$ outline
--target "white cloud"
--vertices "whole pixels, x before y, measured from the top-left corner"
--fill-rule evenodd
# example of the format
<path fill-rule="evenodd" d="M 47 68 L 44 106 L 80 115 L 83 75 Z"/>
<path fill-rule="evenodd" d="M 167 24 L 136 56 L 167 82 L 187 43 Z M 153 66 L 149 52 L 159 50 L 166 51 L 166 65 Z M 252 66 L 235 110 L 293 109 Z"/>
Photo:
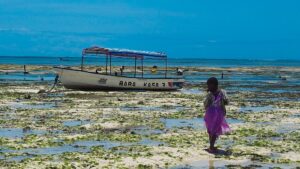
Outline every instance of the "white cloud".
<path fill-rule="evenodd" d="M 208 40 L 209 43 L 216 43 L 218 41 L 214 40 Z"/>
<path fill-rule="evenodd" d="M 22 33 L 30 32 L 30 30 L 26 28 L 1 28 L 0 26 L 0 32 L 24 32 Z"/>

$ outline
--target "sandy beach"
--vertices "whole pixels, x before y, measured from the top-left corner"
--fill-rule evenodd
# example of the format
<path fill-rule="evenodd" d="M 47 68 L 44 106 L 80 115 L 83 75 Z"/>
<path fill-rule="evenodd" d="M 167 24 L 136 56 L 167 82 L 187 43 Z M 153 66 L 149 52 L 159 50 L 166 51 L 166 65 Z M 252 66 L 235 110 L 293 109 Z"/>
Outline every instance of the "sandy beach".
<path fill-rule="evenodd" d="M 183 89 L 172 92 L 138 91 L 99 91 L 95 92 L 87 91 L 78 91 L 66 89 L 61 85 L 56 86 L 51 93 L 40 92 L 50 90 L 54 75 L 50 66 L 27 66 L 28 75 L 22 75 L 22 65 L 0 65 L 0 77 L 2 76 L 0 86 L 0 168 L 146 168 L 206 168 L 210 167 L 239 168 L 267 168 L 271 167 L 284 168 L 297 168 L 300 164 L 300 67 L 230 67 L 226 68 L 216 67 L 181 67 L 185 71 L 184 76 L 187 81 Z M 208 138 L 203 121 L 204 110 L 203 105 L 206 87 L 205 80 L 210 76 L 215 76 L 219 78 L 221 87 L 227 91 L 230 98 L 230 104 L 227 108 L 227 119 L 233 131 L 229 134 L 223 136 L 216 142 L 219 150 L 216 154 L 211 154 L 205 151 L 208 146 Z M 224 72 L 224 79 L 220 79 L 220 72 Z"/>

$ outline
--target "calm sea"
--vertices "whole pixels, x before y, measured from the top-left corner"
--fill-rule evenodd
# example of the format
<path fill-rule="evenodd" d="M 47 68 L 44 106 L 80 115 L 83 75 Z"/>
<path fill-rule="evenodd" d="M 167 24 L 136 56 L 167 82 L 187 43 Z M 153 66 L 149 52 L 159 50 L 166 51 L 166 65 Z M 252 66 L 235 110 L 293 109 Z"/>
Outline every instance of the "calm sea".
<path fill-rule="evenodd" d="M 230 59 L 200 59 L 182 58 L 178 59 L 170 58 L 168 60 L 168 66 L 172 66 L 177 67 L 181 66 L 190 67 L 204 66 L 213 67 L 232 67 L 251 66 L 249 67 L 258 66 L 285 66 L 300 67 L 300 60 L 264 60 Z M 24 57 L 18 56 L 17 57 L 13 56 L 0 56 L 0 64 L 6 64 L 29 65 L 46 65 L 55 66 L 59 65 L 70 66 L 75 66 L 80 65 L 81 61 L 81 57 L 54 57 L 40 56 L 42 57 L 34 56 L 28 56 Z M 84 60 L 84 64 L 91 65 L 105 65 L 106 61 L 104 57 L 89 57 Z M 112 64 L 116 66 L 123 66 L 134 65 L 134 60 L 128 59 L 112 58 Z M 164 61 L 158 60 L 145 60 L 143 64 L 147 66 L 160 65 L 165 65 Z M 141 65 L 141 61 L 137 61 L 137 66 Z"/>
<path fill-rule="evenodd" d="M 273 84 L 282 85 L 282 87 L 271 92 L 295 92 L 299 86 L 300 82 L 299 73 L 288 74 L 283 72 L 280 74 L 275 73 L 257 74 L 249 72 L 242 72 L 234 71 L 232 72 L 225 72 L 225 76 L 222 82 L 227 83 L 239 84 L 239 87 L 233 86 L 227 86 L 226 90 L 232 91 L 243 90 L 248 91 L 259 90 L 261 89 L 253 89 L 253 83 L 256 87 L 259 84 L 263 86 Z M 222 68 L 231 67 L 240 67 L 269 66 L 277 66 L 300 67 L 300 61 L 282 60 L 240 60 L 218 59 L 178 59 L 170 58 L 168 61 L 168 66 L 181 67 L 224 67 Z M 61 66 L 59 65 L 68 66 L 79 66 L 81 62 L 81 57 L 6 57 L 0 56 L 0 64 L 36 65 Z M 12 83 L 28 81 L 33 82 L 48 81 L 52 83 L 56 76 L 53 71 L 45 71 L 39 70 L 25 75 L 22 71 L 22 66 L 20 66 L 19 71 L 10 73 L 0 73 L 0 83 Z M 198 84 L 206 81 L 210 76 L 221 77 L 221 71 L 219 72 L 191 72 L 193 73 L 186 72 L 183 77 L 189 84 Z M 90 57 L 85 59 L 85 64 L 92 65 L 105 65 L 106 61 L 104 57 Z M 131 59 L 120 59 L 112 58 L 112 65 L 133 66 L 135 61 Z M 144 65 L 150 66 L 157 65 L 158 67 L 165 66 L 163 61 L 159 60 L 145 60 Z M 164 76 L 164 72 L 159 72 L 154 75 L 150 72 L 145 71 L 144 77 L 148 77 Z M 279 75 L 289 78 L 285 81 L 280 80 Z M 169 72 L 169 77 L 174 76 L 174 72 Z M 140 60 L 136 62 L 138 66 L 142 65 Z M 130 72 L 127 76 L 133 76 Z M 285 87 L 289 85 L 289 89 Z"/>

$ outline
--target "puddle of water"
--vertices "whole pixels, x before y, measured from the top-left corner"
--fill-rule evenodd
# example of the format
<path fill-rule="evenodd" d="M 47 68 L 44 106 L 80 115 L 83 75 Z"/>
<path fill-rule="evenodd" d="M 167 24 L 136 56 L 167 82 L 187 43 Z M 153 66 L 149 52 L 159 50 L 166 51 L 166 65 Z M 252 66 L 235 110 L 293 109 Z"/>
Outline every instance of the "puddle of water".
<path fill-rule="evenodd" d="M 231 161 L 213 160 L 199 160 L 201 161 L 193 162 L 188 164 L 172 167 L 169 169 L 190 169 L 209 168 L 228 168 L 225 166 L 232 166 L 229 168 L 239 168 L 243 167 L 248 168 L 280 168 L 287 169 L 295 167 L 295 164 L 272 164 L 256 162 L 252 162 L 248 160 L 235 161 Z"/>
<path fill-rule="evenodd" d="M 7 159 L 5 160 L 9 162 L 15 161 L 13 162 L 20 162 L 25 159 L 33 157 L 32 155 L 22 155 L 18 156 L 14 156 Z"/>
<path fill-rule="evenodd" d="M 19 81 L 53 81 L 55 78 L 55 74 L 50 73 L 46 72 L 40 72 L 36 71 L 34 72 L 30 72 L 30 74 L 25 74 L 22 72 L 17 72 L 5 74 L 0 74 L 0 81 L 12 81 L 10 82 Z"/>
<path fill-rule="evenodd" d="M 276 93 L 289 93 L 293 92 L 294 93 L 298 91 L 294 91 L 291 89 L 292 90 L 280 89 L 270 89 L 272 90 L 267 90 L 267 92 Z"/>
<path fill-rule="evenodd" d="M 47 96 L 50 97 L 63 97 L 66 95 L 63 93 L 48 93 Z"/>
<path fill-rule="evenodd" d="M 145 138 L 141 140 L 138 144 L 142 145 L 151 146 L 158 146 L 165 145 L 165 143 L 163 142 L 153 140 Z"/>
<path fill-rule="evenodd" d="M 162 142 L 156 141 L 149 139 L 145 138 L 140 141 L 135 143 L 125 142 L 103 141 L 85 140 L 87 141 L 78 141 L 72 144 L 65 145 L 57 147 L 36 148 L 32 148 L 19 150 L 16 150 L 1 148 L 1 152 L 12 153 L 23 153 L 28 155 L 24 155 L 16 156 L 6 159 L 8 161 L 16 161 L 18 162 L 24 159 L 30 158 L 34 156 L 35 155 L 55 155 L 64 153 L 69 152 L 77 152 L 86 153 L 90 152 L 90 148 L 96 146 L 101 146 L 105 149 L 111 149 L 115 147 L 124 146 L 138 145 L 155 146 L 159 146 L 165 144 Z M 0 161 L 1 159 L 6 160 L 4 156 L 0 156 Z"/>
<path fill-rule="evenodd" d="M 141 127 L 136 127 L 130 130 L 132 131 L 136 134 L 143 135 L 153 135 L 165 133 L 161 130 L 157 129 L 153 129 L 143 126 L 139 126 Z"/>
<path fill-rule="evenodd" d="M 134 143 L 119 142 L 109 141 L 97 141 L 89 140 L 87 141 L 78 141 L 73 144 L 73 145 L 77 146 L 86 147 L 90 148 L 94 146 L 101 146 L 105 149 L 110 149 L 114 147 L 123 146 L 128 146 L 134 144 Z"/>
<path fill-rule="evenodd" d="M 279 168 L 288 169 L 293 168 L 297 166 L 297 164 L 283 164 L 267 163 L 255 162 L 248 160 L 227 161 L 225 160 L 213 160 L 207 159 L 209 160 L 201 160 L 194 162 L 193 162 L 186 164 L 173 167 L 169 168 L 172 169 L 187 169 L 214 168 L 244 168 L 242 167 L 249 168 Z"/>
<path fill-rule="evenodd" d="M 36 155 L 48 155 L 61 154 L 67 152 L 87 152 L 90 150 L 83 147 L 75 147 L 71 145 L 63 145 L 65 146 L 55 147 L 40 148 L 34 149 L 30 149 L 20 150 L 19 152 L 31 154 Z"/>
<path fill-rule="evenodd" d="M 198 89 L 181 89 L 180 92 L 184 94 L 192 94 L 199 95 L 204 93 L 204 92 Z"/>
<path fill-rule="evenodd" d="M 89 152 L 89 149 L 88 149 L 84 147 L 80 147 L 71 145 L 62 145 L 64 146 L 54 147 L 36 148 L 31 148 L 18 150 L 6 149 L 2 149 L 1 152 L 12 153 L 22 153 L 27 154 L 27 158 L 29 158 L 31 154 L 32 155 L 50 155 L 61 154 L 67 152 Z"/>
<path fill-rule="evenodd" d="M 177 128 L 186 127 L 192 128 L 195 129 L 201 129 L 199 130 L 205 129 L 204 119 L 202 118 L 194 118 L 190 119 L 161 119 L 161 120 L 165 125 L 167 129 Z M 240 120 L 227 118 L 226 121 L 230 124 L 244 123 Z"/>
<path fill-rule="evenodd" d="M 63 124 L 64 126 L 69 127 L 73 127 L 83 125 L 88 124 L 91 122 L 87 120 L 72 120 L 70 121 L 64 121 Z"/>
<path fill-rule="evenodd" d="M 18 128 L 0 128 L 0 137 L 13 138 L 20 138 L 30 134 L 41 135 L 45 134 L 46 133 L 48 132 L 41 130 L 25 130 Z"/>
<path fill-rule="evenodd" d="M 229 91 L 239 92 L 244 91 L 245 92 L 249 92 L 260 91 L 256 88 L 244 87 L 229 87 L 225 89 Z"/>
<path fill-rule="evenodd" d="M 292 115 L 289 117 L 296 118 L 300 118 L 300 113 L 297 113 Z"/>
<path fill-rule="evenodd" d="M 137 107 L 121 107 L 120 110 L 123 111 L 161 111 L 162 109 L 161 107 L 151 106 L 141 106 Z"/>
<path fill-rule="evenodd" d="M 259 106 L 255 107 L 249 106 L 244 106 L 246 107 L 242 107 L 238 110 L 241 112 L 260 112 L 273 110 L 277 110 L 277 108 L 275 108 L 272 106 Z"/>
<path fill-rule="evenodd" d="M 284 133 L 288 133 L 294 131 L 300 130 L 300 125 L 298 125 L 294 123 L 283 123 L 285 124 L 280 124 L 280 125 L 276 127 L 276 132 L 284 134 Z"/>
<path fill-rule="evenodd" d="M 161 119 L 161 121 L 166 125 L 164 126 L 168 129 L 175 128 L 187 127 L 190 127 L 194 129 L 204 129 L 205 127 L 204 128 L 204 123 L 203 118 L 194 118 L 192 119 Z"/>
<path fill-rule="evenodd" d="M 180 165 L 178 166 L 172 167 L 169 169 L 192 169 L 209 168 L 222 168 L 226 166 L 224 165 L 228 165 L 228 162 L 219 160 L 200 160 L 198 161 L 189 163 L 189 164 Z"/>
<path fill-rule="evenodd" d="M 58 106 L 57 105 L 56 103 L 50 103 L 34 104 L 28 104 L 22 103 L 12 102 L 14 103 L 10 103 L 9 106 L 15 109 L 50 109 Z"/>
<path fill-rule="evenodd" d="M 78 141 L 73 144 L 73 146 L 78 147 L 85 147 L 90 148 L 94 146 L 101 146 L 105 149 L 111 149 L 115 147 L 124 146 L 138 145 L 153 146 L 158 146 L 164 144 L 163 142 L 155 141 L 150 139 L 144 138 L 140 141 L 135 143 L 136 142 L 126 142 L 108 141 L 105 140 L 101 141 L 90 140 L 84 141 Z"/>
<path fill-rule="evenodd" d="M 284 97 L 272 98 L 267 97 L 265 98 L 247 98 L 243 100 L 253 102 L 262 101 L 260 102 L 269 101 L 291 101 L 298 100 L 293 98 L 294 99 L 292 99 Z"/>
<path fill-rule="evenodd" d="M 163 107 L 159 106 L 137 106 L 135 107 L 121 107 L 120 110 L 123 111 L 163 111 L 167 110 L 182 111 L 187 109 L 186 107 L 182 106 L 161 106 Z"/>
<path fill-rule="evenodd" d="M 171 107 L 167 107 L 163 110 L 167 110 L 171 112 L 177 112 L 191 109 L 183 106 L 173 106 Z"/>
<path fill-rule="evenodd" d="M 276 93 L 282 93 L 291 92 L 289 90 L 279 89 L 270 89 L 272 90 L 267 90 L 267 92 Z"/>

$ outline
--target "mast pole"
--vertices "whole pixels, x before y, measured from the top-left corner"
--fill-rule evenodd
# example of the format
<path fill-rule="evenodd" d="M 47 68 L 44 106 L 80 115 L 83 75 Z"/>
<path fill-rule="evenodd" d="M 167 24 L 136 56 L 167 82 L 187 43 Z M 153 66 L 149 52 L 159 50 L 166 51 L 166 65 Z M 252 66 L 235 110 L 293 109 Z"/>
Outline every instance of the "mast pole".
<path fill-rule="evenodd" d="M 143 62 L 144 58 L 141 59 L 142 69 L 142 79 L 143 77 L 144 71 L 144 67 Z"/>
<path fill-rule="evenodd" d="M 110 76 L 111 74 L 112 69 L 111 66 L 111 53 L 110 55 Z"/>
<path fill-rule="evenodd" d="M 165 59 L 165 78 L 167 78 L 167 59 Z"/>
<path fill-rule="evenodd" d="M 137 57 L 135 55 L 135 70 L 134 77 L 136 77 L 137 64 Z"/>
<path fill-rule="evenodd" d="M 81 71 L 83 71 L 83 67 L 84 57 L 84 53 L 82 53 L 81 66 Z"/>
<path fill-rule="evenodd" d="M 106 74 L 108 74 L 108 54 L 106 54 Z"/>

